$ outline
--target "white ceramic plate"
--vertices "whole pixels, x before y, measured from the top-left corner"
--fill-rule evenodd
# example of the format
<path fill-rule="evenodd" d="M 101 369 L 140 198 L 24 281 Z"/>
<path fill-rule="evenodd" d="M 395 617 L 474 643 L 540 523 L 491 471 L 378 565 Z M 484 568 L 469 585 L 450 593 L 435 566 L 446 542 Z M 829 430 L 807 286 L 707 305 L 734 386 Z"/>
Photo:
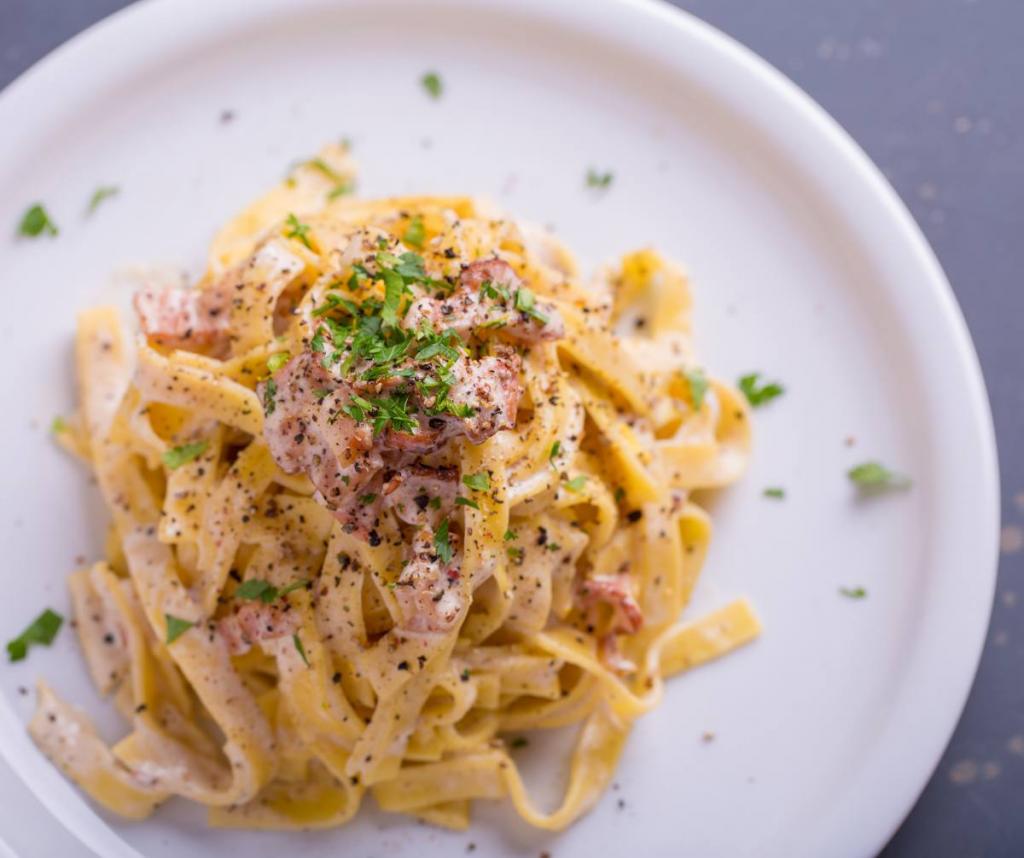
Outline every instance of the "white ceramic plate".
<path fill-rule="evenodd" d="M 729 378 L 756 369 L 785 382 L 786 396 L 756 414 L 756 452 L 748 479 L 713 503 L 718 531 L 692 614 L 745 592 L 756 602 L 766 629 L 759 644 L 671 684 L 664 706 L 636 726 L 613 789 L 592 814 L 558 837 L 528 831 L 501 806 L 480 807 L 469 834 L 444 833 L 366 811 L 345 830 L 297 835 L 207 831 L 197 809 L 173 803 L 143 825 L 124 825 L 99 815 L 37 753 L 22 729 L 31 701 L 14 690 L 42 673 L 63 693 L 96 706 L 71 634 L 1 674 L 0 749 L 28 786 L 77 837 L 104 856 L 247 855 L 454 855 L 474 841 L 482 854 L 758 856 L 867 856 L 879 849 L 907 812 L 937 761 L 961 710 L 978 658 L 994 586 L 998 477 L 988 403 L 971 343 L 946 281 L 917 229 L 879 174 L 831 120 L 772 69 L 705 25 L 663 6 L 620 0 L 588 3 L 361 0 L 153 0 L 116 15 L 58 51 L 0 96 L 0 222 L 7 231 L 30 202 L 43 199 L 62 228 L 59 238 L 6 245 L 0 275 L 4 425 L 0 464 L 5 486 L 0 531 L 8 579 L 0 605 L 0 632 L 12 636 L 45 605 L 67 609 L 63 579 L 77 558 L 97 553 L 102 514 L 79 468 L 51 447 L 46 426 L 72 403 L 70 346 L 76 310 L 125 291 L 109 284 L 111 272 L 132 263 L 180 263 L 197 273 L 214 227 L 323 141 L 347 134 L 362 165 L 363 193 L 464 192 L 487 194 L 523 218 L 554 225 L 587 264 L 650 243 L 688 264 L 695 285 L 697 342 L 709 368 Z M 875 457 L 914 476 L 912 491 L 859 504 L 843 474 L 850 464 Z M 95 186 L 115 182 L 123 192 L 87 220 L 82 211 Z M 446 85 L 441 101 L 428 100 L 417 82 L 426 69 L 438 69 Z M 541 759 L 531 777 L 553 796 L 564 771 Z M 601 194 L 583 187 L 589 166 L 615 171 L 613 187 Z M 869 597 L 855 602 L 837 594 L 840 586 L 864 586 Z M 787 488 L 784 503 L 761 498 L 768 484 Z"/>

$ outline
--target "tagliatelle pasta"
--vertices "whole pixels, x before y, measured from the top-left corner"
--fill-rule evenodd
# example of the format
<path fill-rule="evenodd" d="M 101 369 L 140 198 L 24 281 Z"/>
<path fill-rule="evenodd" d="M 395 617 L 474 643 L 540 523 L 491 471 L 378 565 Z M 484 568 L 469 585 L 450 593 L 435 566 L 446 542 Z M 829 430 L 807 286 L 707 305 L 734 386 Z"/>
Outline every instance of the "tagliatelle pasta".
<path fill-rule="evenodd" d="M 746 402 L 729 386 L 705 377 L 691 353 L 688 282 L 676 267 L 649 249 L 632 253 L 584 286 L 569 252 L 546 234 L 519 226 L 469 197 L 359 200 L 347 194 L 355 174 L 345 148 L 332 145 L 226 226 L 213 242 L 208 271 L 194 289 L 144 289 L 135 299 L 141 334 L 132 338 L 110 307 L 81 313 L 77 342 L 79 411 L 60 434 L 64 445 L 89 463 L 113 518 L 106 559 L 70 577 L 76 625 L 92 678 L 130 722 L 130 731 L 112 747 L 103 742 L 85 716 L 42 683 L 30 732 L 41 748 L 96 802 L 131 819 L 143 818 L 173 795 L 206 804 L 214 826 L 318 829 L 351 820 L 368 792 L 380 807 L 451 828 L 465 828 L 474 799 L 508 799 L 530 825 L 560 830 L 591 808 L 609 783 L 631 727 L 661 699 L 663 678 L 707 662 L 755 638 L 759 623 L 743 598 L 704 617 L 680 622 L 710 543 L 711 522 L 690 494 L 730 484 L 743 472 L 751 437 Z M 553 811 L 534 806 L 505 739 L 517 731 L 579 726 L 566 796 Z"/>

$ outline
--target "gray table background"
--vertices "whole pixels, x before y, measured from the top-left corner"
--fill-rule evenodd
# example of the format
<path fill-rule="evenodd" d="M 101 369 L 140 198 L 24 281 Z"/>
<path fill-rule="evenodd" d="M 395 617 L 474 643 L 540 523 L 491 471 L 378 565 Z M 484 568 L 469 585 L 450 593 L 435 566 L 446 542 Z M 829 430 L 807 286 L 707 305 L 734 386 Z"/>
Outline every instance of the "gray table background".
<path fill-rule="evenodd" d="M 676 0 L 676 4 L 707 20 L 766 58 L 822 104 L 854 137 L 889 178 L 925 232 L 951 280 L 977 346 L 993 406 L 1001 458 L 1004 521 L 999 586 L 982 663 L 964 715 L 948 749 L 917 806 L 883 853 L 884 858 L 1024 856 L 1024 599 L 1017 605 L 1024 565 L 1024 457 L 1015 443 L 1024 437 L 1024 81 L 1024 0 Z M 131 0 L 0 0 L 0 87 L 8 83 L 43 55 L 93 22 L 128 4 Z"/>

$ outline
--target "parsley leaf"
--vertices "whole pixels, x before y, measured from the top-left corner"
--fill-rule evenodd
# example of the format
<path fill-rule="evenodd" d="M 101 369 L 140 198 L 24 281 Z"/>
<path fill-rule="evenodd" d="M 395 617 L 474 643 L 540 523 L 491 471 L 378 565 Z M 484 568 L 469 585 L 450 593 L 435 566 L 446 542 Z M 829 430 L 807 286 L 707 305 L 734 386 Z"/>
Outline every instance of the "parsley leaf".
<path fill-rule="evenodd" d="M 100 186 L 94 192 L 91 197 L 87 207 L 87 215 L 93 214 L 100 205 L 106 200 L 120 193 L 120 188 L 116 186 Z"/>
<path fill-rule="evenodd" d="M 425 230 L 422 217 L 417 214 L 410 222 L 405 230 L 402 238 L 403 242 L 412 246 L 418 249 L 422 248 L 425 240 Z"/>
<path fill-rule="evenodd" d="M 755 372 L 741 377 L 738 382 L 739 389 L 744 394 L 751 406 L 756 407 L 771 401 L 785 392 L 781 384 L 774 382 L 766 383 L 759 386 L 760 373 Z"/>
<path fill-rule="evenodd" d="M 406 289 L 405 281 L 399 273 L 392 269 L 382 269 L 380 275 L 385 284 L 385 295 L 384 304 L 381 310 L 381 316 L 384 324 L 396 327 L 398 326 L 398 312 L 401 299 Z"/>
<path fill-rule="evenodd" d="M 294 647 L 301 657 L 307 668 L 310 667 L 310 663 L 301 640 L 297 632 L 292 635 Z"/>
<path fill-rule="evenodd" d="M 475 500 L 460 496 L 455 499 L 455 505 L 471 507 L 476 510 L 480 509 L 479 505 Z"/>
<path fill-rule="evenodd" d="M 245 581 L 236 589 L 234 594 L 236 598 L 263 602 L 265 604 L 269 604 L 273 602 L 279 594 L 278 589 L 265 580 L 259 579 L 250 579 Z"/>
<path fill-rule="evenodd" d="M 306 162 L 306 166 L 314 169 L 320 172 L 329 179 L 336 184 L 342 184 L 347 180 L 320 157 L 314 157 Z"/>
<path fill-rule="evenodd" d="M 298 240 L 309 249 L 314 250 L 308 238 L 308 233 L 310 228 L 307 224 L 301 223 L 293 212 L 287 216 L 286 223 L 289 228 L 284 234 L 286 238 L 293 238 Z"/>
<path fill-rule="evenodd" d="M 327 194 L 327 199 L 330 200 L 353 193 L 355 189 L 355 183 L 350 179 L 345 178 L 338 182 Z"/>
<path fill-rule="evenodd" d="M 564 483 L 564 487 L 568 490 L 575 493 L 582 491 L 588 479 L 586 475 L 578 475 L 578 476 Z"/>
<path fill-rule="evenodd" d="M 542 324 L 548 324 L 549 318 L 535 308 L 535 297 L 531 290 L 523 287 L 518 289 L 515 295 L 514 305 L 515 309 L 520 311 Z"/>
<path fill-rule="evenodd" d="M 561 448 L 561 444 L 560 440 L 556 440 L 551 447 L 548 458 L 550 466 L 557 470 L 554 460 L 559 456 Z"/>
<path fill-rule="evenodd" d="M 166 629 L 166 644 L 169 645 L 178 639 L 178 638 L 195 625 L 195 623 L 165 613 Z"/>
<path fill-rule="evenodd" d="M 274 373 L 287 363 L 291 357 L 290 352 L 285 351 L 285 352 L 276 353 L 267 358 L 266 364 L 269 372 Z"/>
<path fill-rule="evenodd" d="M 30 207 L 23 216 L 18 228 L 18 234 L 27 237 L 37 237 L 43 234 L 56 236 L 59 230 L 46 211 L 42 204 L 37 203 Z"/>
<path fill-rule="evenodd" d="M 434 537 L 434 544 L 437 555 L 441 562 L 446 565 L 452 561 L 453 553 L 449 539 L 449 522 L 446 518 L 440 525 L 436 531 Z"/>
<path fill-rule="evenodd" d="M 436 100 L 440 98 L 443 90 L 443 84 L 439 74 L 433 71 L 429 71 L 422 76 L 421 80 L 421 84 L 430 97 Z"/>
<path fill-rule="evenodd" d="M 880 463 L 872 461 L 860 464 L 850 469 L 847 473 L 848 478 L 860 488 L 865 491 L 880 491 L 888 489 L 908 489 L 911 485 L 911 481 L 907 476 L 891 471 Z"/>
<path fill-rule="evenodd" d="M 198 458 L 207 448 L 210 443 L 206 440 L 195 442 L 174 447 L 164 452 L 161 457 L 163 462 L 169 469 L 173 470 Z"/>
<path fill-rule="evenodd" d="M 586 186 L 593 188 L 607 189 L 613 181 L 613 173 L 610 171 L 600 172 L 593 168 L 589 168 L 586 175 Z"/>
<path fill-rule="evenodd" d="M 63 623 L 63 617 L 50 609 L 46 609 L 16 638 L 6 643 L 10 662 L 20 661 L 25 658 L 30 645 L 37 644 L 49 646 L 56 637 Z"/>
<path fill-rule="evenodd" d="M 480 472 L 480 473 L 464 475 L 462 478 L 463 483 L 469 488 L 475 491 L 486 491 L 491 487 L 489 474 L 486 472 Z"/>
<path fill-rule="evenodd" d="M 691 402 L 693 407 L 694 411 L 699 412 L 701 410 L 709 384 L 707 379 L 702 370 L 698 368 L 692 370 L 684 371 L 683 375 L 688 383 Z"/>
<path fill-rule="evenodd" d="M 69 427 L 66 421 L 62 416 L 58 415 L 53 420 L 51 424 L 50 431 L 55 434 L 59 434 L 67 431 Z"/>
<path fill-rule="evenodd" d="M 785 489 L 778 487 L 768 487 L 763 490 L 763 496 L 768 498 L 777 499 L 785 499 Z"/>
<path fill-rule="evenodd" d="M 266 416 L 270 416 L 274 413 L 276 406 L 277 385 L 273 378 L 266 381 L 264 388 L 264 411 Z"/>
<path fill-rule="evenodd" d="M 867 593 L 866 589 L 862 587 L 851 588 L 841 587 L 839 589 L 839 593 L 844 596 L 853 599 L 861 599 L 866 597 Z"/>

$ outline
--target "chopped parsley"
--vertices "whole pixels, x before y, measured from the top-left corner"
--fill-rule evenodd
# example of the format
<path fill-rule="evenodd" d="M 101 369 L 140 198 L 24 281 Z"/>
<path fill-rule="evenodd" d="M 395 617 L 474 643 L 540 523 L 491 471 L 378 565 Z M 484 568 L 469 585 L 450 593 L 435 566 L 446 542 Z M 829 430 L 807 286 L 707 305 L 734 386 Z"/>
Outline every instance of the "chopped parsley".
<path fill-rule="evenodd" d="M 505 550 L 507 555 L 510 560 L 518 564 L 522 564 L 524 557 L 524 549 L 521 547 L 509 547 Z"/>
<path fill-rule="evenodd" d="M 18 233 L 22 236 L 34 238 L 44 234 L 52 236 L 57 236 L 59 230 L 46 211 L 42 204 L 37 203 L 30 207 L 23 216 L 18 228 Z"/>
<path fill-rule="evenodd" d="M 443 84 L 441 79 L 437 72 L 433 71 L 429 71 L 421 77 L 421 85 L 430 97 L 436 100 L 440 98 L 443 90 Z"/>
<path fill-rule="evenodd" d="M 6 643 L 10 662 L 24 660 L 31 645 L 40 645 L 49 646 L 56 637 L 63 623 L 63 617 L 47 607 L 18 637 Z"/>
<path fill-rule="evenodd" d="M 486 491 L 491 487 L 490 478 L 488 472 L 480 472 L 480 473 L 464 475 L 461 480 L 467 487 L 475 491 Z"/>
<path fill-rule="evenodd" d="M 698 368 L 692 370 L 684 371 L 683 374 L 688 384 L 690 397 L 694 411 L 698 412 L 701 410 L 709 384 L 707 379 L 702 370 Z"/>
<path fill-rule="evenodd" d="M 739 389 L 744 394 L 751 406 L 756 407 L 771 401 L 784 393 L 784 389 L 782 385 L 776 382 L 759 384 L 760 373 L 755 372 L 742 376 L 738 382 Z"/>
<path fill-rule="evenodd" d="M 839 589 L 839 593 L 847 598 L 856 599 L 861 599 L 866 597 L 867 593 L 866 589 L 862 587 L 851 588 L 841 587 Z"/>
<path fill-rule="evenodd" d="M 116 186 L 101 186 L 96 189 L 90 198 L 87 208 L 87 215 L 93 214 L 102 203 L 120 193 L 120 188 Z"/>
<path fill-rule="evenodd" d="M 330 200 L 353 193 L 355 189 L 355 183 L 350 179 L 344 178 L 335 185 L 327 194 L 327 199 Z"/>
<path fill-rule="evenodd" d="M 625 499 L 626 495 L 625 489 L 620 486 L 616 488 L 614 494 L 614 499 L 617 503 L 621 503 Z"/>
<path fill-rule="evenodd" d="M 763 490 L 763 496 L 768 498 L 777 499 L 784 499 L 786 495 L 785 490 L 780 487 L 768 487 Z"/>
<path fill-rule="evenodd" d="M 297 632 L 292 635 L 294 647 L 301 657 L 307 668 L 310 667 L 310 663 L 301 640 Z"/>
<path fill-rule="evenodd" d="M 194 623 L 165 613 L 166 629 L 166 635 L 165 644 L 170 645 L 196 624 Z"/>
<path fill-rule="evenodd" d="M 586 174 L 586 183 L 587 187 L 605 189 L 611 185 L 614 177 L 611 171 L 600 172 L 593 168 L 589 168 Z"/>
<path fill-rule="evenodd" d="M 550 466 L 557 470 L 555 463 L 555 459 L 559 456 L 561 448 L 561 444 L 560 440 L 553 441 L 548 458 Z"/>
<path fill-rule="evenodd" d="M 206 440 L 195 442 L 174 447 L 164 452 L 161 457 L 163 462 L 170 470 L 174 470 L 194 460 L 204 453 L 210 443 Z"/>
<path fill-rule="evenodd" d="M 291 356 L 289 352 L 285 351 L 286 352 L 275 353 L 268 358 L 266 363 L 268 371 L 272 373 L 276 372 L 290 360 Z"/>
<path fill-rule="evenodd" d="M 549 318 L 535 308 L 535 297 L 531 290 L 523 287 L 516 291 L 514 303 L 514 308 L 543 325 L 548 323 Z"/>
<path fill-rule="evenodd" d="M 575 493 L 582 491 L 588 479 L 586 475 L 578 475 L 578 476 L 564 483 L 564 487 L 568 490 Z"/>
<path fill-rule="evenodd" d="M 471 507 L 476 510 L 480 510 L 479 504 L 474 500 L 461 496 L 455 498 L 455 505 Z"/>
<path fill-rule="evenodd" d="M 53 420 L 51 424 L 50 431 L 55 434 L 59 434 L 67 431 L 69 427 L 66 421 L 63 417 L 58 415 Z"/>
<path fill-rule="evenodd" d="M 453 554 L 449 539 L 449 522 L 446 518 L 440 525 L 436 531 L 434 537 L 434 546 L 438 557 L 445 566 L 451 562 Z"/>
<path fill-rule="evenodd" d="M 507 529 L 503 536 L 504 541 L 512 541 L 518 539 L 518 533 L 510 529 Z"/>
<path fill-rule="evenodd" d="M 308 237 L 308 233 L 310 228 L 307 224 L 300 222 L 294 213 L 290 213 L 286 219 L 286 223 L 289 228 L 284 234 L 286 238 L 292 238 L 298 240 L 309 249 L 313 249 Z"/>
<path fill-rule="evenodd" d="M 315 157 L 305 162 L 305 165 L 320 172 L 337 185 L 343 184 L 347 179 L 340 174 L 320 157 Z"/>
<path fill-rule="evenodd" d="M 270 416 L 274 413 L 276 406 L 277 385 L 273 378 L 266 381 L 264 388 L 264 411 L 266 416 Z"/>
<path fill-rule="evenodd" d="M 260 601 L 265 604 L 270 604 L 283 595 L 308 586 L 309 582 L 305 579 L 301 579 L 279 589 L 265 580 L 259 579 L 250 579 L 245 581 L 236 589 L 234 594 L 236 598 L 255 601 Z"/>
<path fill-rule="evenodd" d="M 911 485 L 911 481 L 907 476 L 894 472 L 877 462 L 871 461 L 853 467 L 847 473 L 848 478 L 861 489 L 865 491 L 881 491 L 889 489 L 908 489 Z"/>
<path fill-rule="evenodd" d="M 402 238 L 403 242 L 418 249 L 423 247 L 425 240 L 425 230 L 422 217 L 416 214 L 411 220 L 403 234 Z"/>

